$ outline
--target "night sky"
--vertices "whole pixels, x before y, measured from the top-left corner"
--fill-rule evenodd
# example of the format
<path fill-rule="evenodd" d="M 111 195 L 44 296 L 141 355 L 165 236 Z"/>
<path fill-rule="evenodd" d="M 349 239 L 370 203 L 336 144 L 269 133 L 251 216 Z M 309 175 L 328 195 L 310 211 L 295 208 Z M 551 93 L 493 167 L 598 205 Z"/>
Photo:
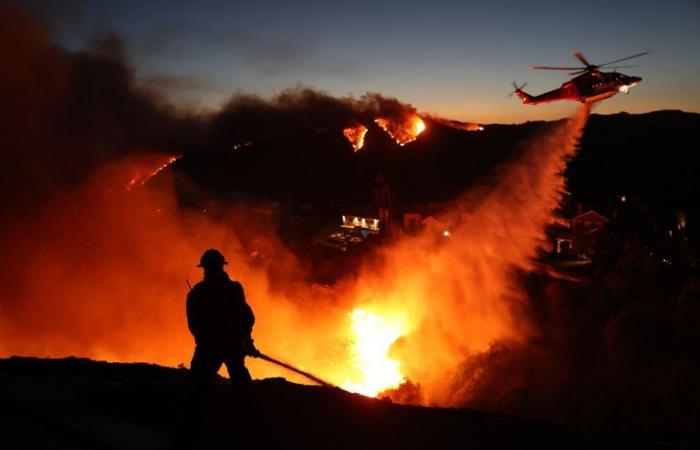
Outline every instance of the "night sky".
<path fill-rule="evenodd" d="M 603 102 L 595 112 L 645 112 L 664 108 L 700 112 L 700 2 L 696 0 L 658 1 L 512 1 L 396 2 L 262 1 L 250 2 L 218 1 L 123 1 L 72 0 L 48 2 L 22 1 L 47 19 L 55 42 L 71 50 L 87 49 L 96 37 L 112 34 L 120 36 L 140 82 L 165 94 L 169 100 L 183 107 L 215 109 L 235 91 L 269 96 L 298 84 L 324 90 L 333 95 L 361 95 L 370 90 L 414 104 L 420 111 L 439 114 L 450 118 L 487 123 L 559 118 L 576 108 L 571 102 L 537 106 L 524 106 L 515 98 L 506 97 L 513 81 L 529 83 L 526 91 L 534 95 L 557 87 L 567 79 L 566 72 L 528 71 L 528 65 L 578 65 L 569 52 L 578 48 L 594 63 L 601 63 L 652 49 L 655 53 L 630 62 L 640 66 L 620 71 L 645 78 L 629 95 L 619 95 Z"/>

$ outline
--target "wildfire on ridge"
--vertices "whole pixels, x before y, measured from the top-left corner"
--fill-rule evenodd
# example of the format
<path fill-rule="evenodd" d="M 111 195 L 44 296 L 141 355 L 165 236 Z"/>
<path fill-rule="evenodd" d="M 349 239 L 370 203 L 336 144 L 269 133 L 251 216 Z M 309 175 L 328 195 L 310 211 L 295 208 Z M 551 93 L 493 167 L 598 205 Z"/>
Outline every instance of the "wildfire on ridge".
<path fill-rule="evenodd" d="M 359 124 L 359 125 L 352 127 L 348 127 L 343 130 L 343 133 L 349 141 L 353 147 L 356 152 L 363 147 L 364 143 L 364 139 L 366 134 L 368 130 L 364 125 Z"/>
<path fill-rule="evenodd" d="M 478 131 L 484 131 L 484 126 L 480 124 L 472 122 L 465 122 L 456 120 L 448 119 L 435 115 L 430 114 L 426 116 L 431 120 L 438 123 L 454 129 L 471 132 Z"/>
<path fill-rule="evenodd" d="M 484 129 L 485 128 L 481 125 L 474 123 L 467 123 L 461 128 L 467 131 L 483 131 Z"/>
<path fill-rule="evenodd" d="M 142 186 L 150 179 L 182 157 L 182 155 L 165 155 L 160 154 L 154 156 L 156 166 L 153 170 L 152 168 L 138 170 L 130 179 L 126 186 L 126 190 L 131 190 L 136 186 Z"/>
<path fill-rule="evenodd" d="M 354 309 L 351 314 L 351 329 L 353 336 L 353 343 L 352 350 L 356 368 L 359 373 L 359 381 L 345 380 L 343 388 L 349 391 L 372 397 L 376 396 L 385 390 L 398 387 L 406 379 L 400 369 L 400 361 L 389 357 L 390 348 L 399 338 L 406 334 L 406 323 L 395 316 L 390 320 L 375 313 L 360 309 Z"/>
<path fill-rule="evenodd" d="M 385 131 L 401 146 L 405 145 L 416 140 L 417 138 L 426 128 L 425 122 L 417 115 L 413 114 L 400 121 L 381 118 L 374 119 L 376 123 Z"/>

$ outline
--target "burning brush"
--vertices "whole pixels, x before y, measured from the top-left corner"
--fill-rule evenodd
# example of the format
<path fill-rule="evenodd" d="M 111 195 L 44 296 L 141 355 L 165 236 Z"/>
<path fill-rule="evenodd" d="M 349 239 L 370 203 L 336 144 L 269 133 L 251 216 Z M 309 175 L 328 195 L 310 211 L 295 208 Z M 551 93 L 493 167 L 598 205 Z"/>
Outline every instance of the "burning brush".
<path fill-rule="evenodd" d="M 417 138 L 426 128 L 425 122 L 417 115 L 413 114 L 406 117 L 402 120 L 394 119 L 378 118 L 374 121 L 385 131 L 401 146 L 405 145 L 416 140 Z"/>

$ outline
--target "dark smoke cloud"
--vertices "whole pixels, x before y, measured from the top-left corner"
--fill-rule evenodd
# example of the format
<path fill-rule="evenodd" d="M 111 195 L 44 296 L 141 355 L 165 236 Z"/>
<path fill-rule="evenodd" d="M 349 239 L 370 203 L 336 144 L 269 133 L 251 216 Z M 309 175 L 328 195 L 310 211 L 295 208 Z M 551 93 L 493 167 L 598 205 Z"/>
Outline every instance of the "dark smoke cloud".
<path fill-rule="evenodd" d="M 285 136 L 290 136 L 315 130 L 336 130 L 341 133 L 344 128 L 361 124 L 370 126 L 376 118 L 384 118 L 401 122 L 409 115 L 416 113 L 416 109 L 395 99 L 375 93 L 368 93 L 357 99 L 353 97 L 337 98 L 320 91 L 299 86 L 284 91 L 269 100 L 254 95 L 244 94 L 234 95 L 213 118 L 211 125 L 211 135 L 216 145 L 225 145 L 242 141 Z"/>
<path fill-rule="evenodd" d="M 0 7 L 0 49 L 4 56 L 0 65 L 0 118 L 3 124 L 3 140 L 0 158 L 0 175 L 3 192 L 17 192 L 11 198 L 5 195 L 0 207 L 5 211 L 35 204 L 55 189 L 73 185 L 81 180 L 97 166 L 125 155 L 140 152 L 178 152 L 193 145 L 199 132 L 199 121 L 189 117 L 178 116 L 173 109 L 160 102 L 153 94 L 135 87 L 133 70 L 124 62 L 120 39 L 112 36 L 97 38 L 89 52 L 70 53 L 53 46 L 43 25 L 34 18 L 3 3 Z"/>
<path fill-rule="evenodd" d="M 146 84 L 137 85 L 133 68 L 125 62 L 123 44 L 117 36 L 105 35 L 95 38 L 88 51 L 73 53 L 54 47 L 42 22 L 17 8 L 2 4 L 0 11 L 0 48 L 5 56 L 0 67 L 0 115 L 4 128 L 0 178 L 4 192 L 14 191 L 19 194 L 3 200 L 2 211 L 36 203 L 52 190 L 76 184 L 98 166 L 126 155 L 148 152 L 184 153 L 200 149 L 228 147 L 241 141 L 287 136 L 319 129 L 339 130 L 357 123 L 370 124 L 376 117 L 399 118 L 416 110 L 392 98 L 385 98 L 378 94 L 367 94 L 359 99 L 333 97 L 313 89 L 298 87 L 283 92 L 269 100 L 252 95 L 235 94 L 219 112 L 206 116 L 176 110 Z M 183 87 L 181 83 L 179 88 L 193 88 L 190 83 Z"/>

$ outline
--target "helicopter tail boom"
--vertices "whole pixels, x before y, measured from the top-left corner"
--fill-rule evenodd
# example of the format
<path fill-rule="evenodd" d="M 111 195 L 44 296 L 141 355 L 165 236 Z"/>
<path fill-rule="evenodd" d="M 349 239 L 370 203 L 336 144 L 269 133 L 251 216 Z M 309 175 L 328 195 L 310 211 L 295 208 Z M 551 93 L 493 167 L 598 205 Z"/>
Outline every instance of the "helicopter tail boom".
<path fill-rule="evenodd" d="M 513 81 L 513 86 L 514 90 L 512 91 L 511 95 L 515 95 L 525 104 L 531 103 L 533 98 L 533 97 L 522 90 L 527 84 L 528 83 L 523 83 L 523 84 L 519 86 L 514 82 Z"/>
<path fill-rule="evenodd" d="M 532 101 L 533 97 L 522 90 L 518 89 L 514 91 L 515 95 L 522 100 L 523 104 L 527 104 L 532 103 Z"/>

